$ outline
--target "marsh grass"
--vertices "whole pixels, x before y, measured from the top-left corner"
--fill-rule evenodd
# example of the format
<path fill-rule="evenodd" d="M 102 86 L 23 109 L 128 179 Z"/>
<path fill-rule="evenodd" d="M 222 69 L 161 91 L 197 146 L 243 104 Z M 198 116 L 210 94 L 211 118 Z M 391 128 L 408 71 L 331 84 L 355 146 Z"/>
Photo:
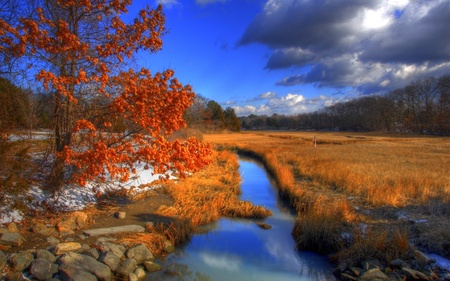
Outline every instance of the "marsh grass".
<path fill-rule="evenodd" d="M 178 182 L 170 182 L 165 185 L 166 192 L 174 199 L 174 205 L 169 207 L 165 206 L 160 207 L 156 213 L 160 215 L 182 218 L 188 220 L 194 228 L 203 225 L 217 221 L 221 216 L 245 218 L 263 218 L 271 215 L 271 212 L 263 207 L 253 205 L 247 201 L 243 201 L 239 199 L 240 189 L 240 176 L 238 170 L 238 161 L 237 157 L 234 153 L 227 151 L 215 151 L 213 157 L 215 161 L 202 171 L 196 173 L 189 177 Z"/>
<path fill-rule="evenodd" d="M 446 212 L 444 207 L 450 202 L 450 176 L 448 168 L 450 164 L 450 139 L 439 137 L 404 137 L 373 134 L 356 134 L 304 132 L 253 132 L 237 134 L 215 135 L 205 135 L 205 141 L 250 154 L 260 159 L 278 183 L 280 195 L 288 199 L 299 215 L 292 233 L 298 247 L 323 252 L 337 252 L 336 257 L 341 260 L 351 259 L 378 258 L 387 262 L 393 257 L 406 255 L 409 250 L 408 234 L 409 230 L 397 230 L 388 226 L 370 229 L 368 233 L 358 234 L 360 222 L 373 223 L 370 215 L 364 215 L 358 211 L 362 207 L 376 212 L 379 208 L 389 208 L 400 209 L 412 206 L 419 208 L 430 205 L 430 201 L 439 201 L 431 203 L 434 213 Z M 450 231 L 441 229 L 436 237 L 431 231 L 416 230 L 418 237 L 414 239 L 424 244 L 433 241 L 433 236 L 440 240 L 445 240 Z M 342 231 L 353 233 L 354 240 L 348 241 L 342 237 Z M 318 144 L 315 149 L 313 140 L 316 135 Z M 436 243 L 435 248 L 444 247 L 442 243 Z M 448 222 L 449 218 L 438 216 Z"/>

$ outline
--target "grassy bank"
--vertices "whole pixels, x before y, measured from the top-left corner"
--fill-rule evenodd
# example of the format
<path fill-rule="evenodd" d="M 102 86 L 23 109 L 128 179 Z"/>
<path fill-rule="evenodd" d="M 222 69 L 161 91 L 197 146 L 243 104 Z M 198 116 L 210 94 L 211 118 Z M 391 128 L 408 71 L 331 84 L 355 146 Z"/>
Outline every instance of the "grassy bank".
<path fill-rule="evenodd" d="M 405 137 L 370 134 L 291 132 L 252 132 L 239 134 L 205 135 L 205 140 L 214 144 L 235 148 L 258 156 L 278 183 L 281 195 L 289 199 L 292 205 L 298 211 L 298 219 L 293 234 L 300 248 L 312 249 L 324 253 L 335 253 L 334 257 L 339 260 L 370 258 L 379 258 L 382 252 L 382 260 L 388 261 L 393 258 L 409 254 L 408 241 L 413 240 L 416 245 L 449 257 L 449 228 L 450 180 L 448 170 L 450 166 L 450 138 L 426 137 Z M 313 138 L 318 138 L 315 148 Z"/>

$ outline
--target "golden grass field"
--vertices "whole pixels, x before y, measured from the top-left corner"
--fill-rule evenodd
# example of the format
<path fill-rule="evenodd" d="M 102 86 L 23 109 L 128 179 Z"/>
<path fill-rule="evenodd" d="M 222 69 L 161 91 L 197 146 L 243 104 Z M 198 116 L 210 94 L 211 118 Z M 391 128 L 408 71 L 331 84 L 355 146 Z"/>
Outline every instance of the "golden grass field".
<path fill-rule="evenodd" d="M 314 249 L 320 252 L 331 252 L 340 251 L 340 258 L 358 255 L 367 255 L 375 257 L 382 251 L 392 253 L 383 258 L 388 260 L 408 250 L 406 246 L 408 239 L 414 238 L 416 244 L 446 256 L 450 256 L 450 138 L 395 135 L 383 135 L 371 133 L 273 132 L 258 131 L 241 133 L 204 135 L 204 140 L 213 144 L 217 147 L 226 147 L 249 153 L 260 159 L 278 183 L 281 196 L 287 197 L 298 212 L 298 219 L 293 234 L 299 247 Z M 352 232 L 356 238 L 360 233 L 357 226 L 363 223 L 370 225 L 372 236 L 353 240 L 361 245 L 346 245 L 342 238 L 341 232 Z M 424 223 L 407 226 L 404 220 L 399 220 L 400 214 L 405 214 L 410 222 L 416 219 L 427 219 Z M 376 249 L 370 249 L 371 254 L 363 252 L 374 245 L 381 245 Z M 384 239 L 381 243 L 371 239 Z M 314 146 L 314 136 L 317 140 L 317 147 Z"/>

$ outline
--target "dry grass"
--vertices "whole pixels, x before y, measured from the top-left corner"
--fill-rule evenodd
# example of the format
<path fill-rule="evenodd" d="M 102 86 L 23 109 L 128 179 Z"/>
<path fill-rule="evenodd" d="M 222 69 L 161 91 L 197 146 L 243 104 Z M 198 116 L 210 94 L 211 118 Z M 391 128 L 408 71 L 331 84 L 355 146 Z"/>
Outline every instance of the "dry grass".
<path fill-rule="evenodd" d="M 195 227 L 216 221 L 223 216 L 233 217 L 258 218 L 262 218 L 271 215 L 271 212 L 260 206 L 254 206 L 249 202 L 243 201 L 239 199 L 240 189 L 240 176 L 238 172 L 238 161 L 236 155 L 228 151 L 215 151 L 213 156 L 214 162 L 205 169 L 179 182 L 169 182 L 165 187 L 166 191 L 175 201 L 174 206 L 164 206 L 158 209 L 156 213 L 163 216 L 179 217 L 187 220 Z"/>
<path fill-rule="evenodd" d="M 353 256 L 357 259 L 364 257 L 378 257 L 386 261 L 397 255 L 403 255 L 407 250 L 407 232 L 394 232 L 387 225 L 392 222 L 387 220 L 377 228 L 364 236 L 358 234 L 357 222 L 374 223 L 375 219 L 371 218 L 371 214 L 383 215 L 384 209 L 419 209 L 432 203 L 435 206 L 448 206 L 450 201 L 450 139 L 442 137 L 405 137 L 374 134 L 299 132 L 253 132 L 239 134 L 205 135 L 205 141 L 252 154 L 260 159 L 279 184 L 280 194 L 288 199 L 299 214 L 293 233 L 299 247 L 311 249 L 321 252 L 326 250 L 343 251 L 338 256 L 341 260 Z M 345 229 L 353 228 L 355 237 L 350 245 L 340 234 Z M 449 230 L 440 228 L 436 233 L 447 233 L 443 237 L 447 237 Z M 429 238 L 425 241 L 415 238 L 423 244 L 434 240 Z M 448 221 L 448 216 L 433 215 Z M 313 138 L 317 136 L 317 148 L 314 147 Z M 366 209 L 369 215 L 356 211 Z M 388 256 L 375 256 L 385 251 Z M 372 247 L 376 238 L 376 248 Z"/>

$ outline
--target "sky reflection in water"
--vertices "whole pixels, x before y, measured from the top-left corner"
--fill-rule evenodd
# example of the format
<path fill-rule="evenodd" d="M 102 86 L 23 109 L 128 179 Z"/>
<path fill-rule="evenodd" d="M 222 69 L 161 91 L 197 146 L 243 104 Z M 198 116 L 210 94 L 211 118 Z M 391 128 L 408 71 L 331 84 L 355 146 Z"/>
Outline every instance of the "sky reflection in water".
<path fill-rule="evenodd" d="M 326 258 L 309 252 L 299 252 L 295 250 L 295 244 L 291 234 L 294 222 L 295 216 L 278 197 L 277 192 L 271 183 L 263 167 L 248 158 L 240 158 L 240 170 L 243 181 L 241 186 L 242 192 L 241 198 L 266 207 L 273 212 L 273 216 L 268 218 L 264 221 L 273 227 L 268 230 L 262 230 L 256 225 L 254 220 L 238 220 L 222 219 L 213 225 L 212 229 L 207 233 L 194 236 L 188 245 L 178 250 L 167 258 L 160 272 L 150 274 L 148 280 L 213 280 L 217 281 L 226 280 L 256 280 L 260 281 L 269 280 L 332 280 L 331 274 L 332 266 L 327 262 Z"/>

